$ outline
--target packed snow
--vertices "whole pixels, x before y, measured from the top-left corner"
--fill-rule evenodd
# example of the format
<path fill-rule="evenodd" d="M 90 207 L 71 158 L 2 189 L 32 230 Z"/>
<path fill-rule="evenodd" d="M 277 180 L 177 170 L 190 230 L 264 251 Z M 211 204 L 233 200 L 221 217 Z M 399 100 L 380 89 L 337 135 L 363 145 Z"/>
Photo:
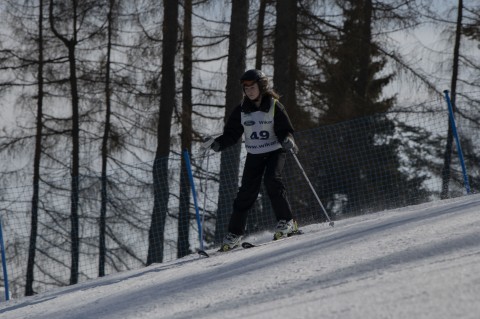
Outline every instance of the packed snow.
<path fill-rule="evenodd" d="M 47 319 L 56 318 L 80 319 L 87 318 L 300 318 L 436 318 L 480 318 L 480 195 L 471 195 L 457 199 L 437 202 L 335 221 L 335 227 L 329 227 L 327 223 L 304 226 L 305 234 L 246 250 L 240 248 L 228 253 L 209 252 L 212 257 L 206 258 L 193 254 L 182 259 L 109 276 L 37 295 L 0 303 L 0 319 L 23 318 Z M 268 241 L 272 235 L 264 233 L 246 239 L 259 243 Z"/>

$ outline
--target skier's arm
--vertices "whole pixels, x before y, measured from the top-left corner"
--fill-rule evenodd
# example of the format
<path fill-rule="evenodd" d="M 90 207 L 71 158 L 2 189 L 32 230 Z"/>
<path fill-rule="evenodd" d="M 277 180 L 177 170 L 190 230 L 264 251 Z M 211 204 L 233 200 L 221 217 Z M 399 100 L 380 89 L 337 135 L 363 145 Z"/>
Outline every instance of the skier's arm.
<path fill-rule="evenodd" d="M 277 137 L 280 142 L 283 142 L 287 138 L 293 138 L 294 129 L 284 106 L 278 101 L 277 101 L 275 105 L 276 109 L 275 108 L 274 123 L 274 130 Z"/>
<path fill-rule="evenodd" d="M 243 126 L 241 122 L 241 107 L 237 106 L 233 111 L 228 120 L 223 130 L 223 134 L 214 140 L 219 143 L 220 147 L 219 152 L 237 143 L 241 137 L 244 131 Z"/>

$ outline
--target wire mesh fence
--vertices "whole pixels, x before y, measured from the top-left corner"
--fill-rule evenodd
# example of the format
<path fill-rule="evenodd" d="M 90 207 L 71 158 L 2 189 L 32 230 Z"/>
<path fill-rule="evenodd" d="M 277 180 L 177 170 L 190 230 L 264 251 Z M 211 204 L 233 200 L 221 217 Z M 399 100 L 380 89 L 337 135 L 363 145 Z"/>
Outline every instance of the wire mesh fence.
<path fill-rule="evenodd" d="M 152 262 L 166 262 L 194 252 L 199 248 L 201 240 L 207 249 L 217 246 L 225 234 L 234 199 L 239 186 L 246 152 L 240 143 L 221 153 L 193 151 L 190 157 L 195 185 L 198 210 L 194 207 L 193 196 L 181 153 L 173 154 L 157 165 L 152 162 L 140 163 L 109 172 L 104 185 L 98 176 L 82 176 L 79 181 L 78 218 L 79 231 L 76 237 L 72 236 L 71 180 L 42 180 L 37 215 L 32 214 L 32 185 L 0 189 L 0 212 L 3 224 L 10 288 L 12 297 L 25 295 L 26 286 L 31 285 L 34 292 L 41 292 L 56 287 L 72 284 L 72 263 L 78 262 L 78 282 L 108 274 L 146 266 Z M 298 159 L 331 218 L 336 219 L 431 201 L 438 200 L 443 189 L 442 176 L 446 138 L 448 130 L 448 113 L 442 100 L 431 103 L 299 132 L 295 135 L 299 148 Z M 325 222 L 325 216 L 296 162 L 288 154 L 284 175 L 289 200 L 299 225 Z M 473 191 L 477 192 L 479 187 L 478 148 L 474 141 L 478 140 L 478 123 L 463 115 L 458 122 Z M 246 234 L 272 229 L 276 223 L 268 197 L 262 186 L 258 199 L 249 212 Z M 450 197 L 463 196 L 465 192 L 458 160 L 454 152 L 451 167 L 451 177 L 448 184 Z M 162 180 L 153 178 L 153 167 L 167 168 Z M 73 242 L 75 238 L 79 240 L 78 258 L 72 258 Z M 203 233 L 199 236 L 198 219 L 202 221 Z M 152 259 L 155 250 L 161 250 L 160 258 Z M 158 218 L 153 221 L 154 209 Z"/>

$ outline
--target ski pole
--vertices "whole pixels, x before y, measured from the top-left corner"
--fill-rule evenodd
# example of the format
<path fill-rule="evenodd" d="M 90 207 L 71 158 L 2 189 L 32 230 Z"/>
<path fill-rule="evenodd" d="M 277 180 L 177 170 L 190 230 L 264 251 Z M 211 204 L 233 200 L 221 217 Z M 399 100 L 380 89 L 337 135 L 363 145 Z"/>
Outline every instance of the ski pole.
<path fill-rule="evenodd" d="M 209 157 L 210 157 L 209 150 L 207 147 L 203 152 L 202 164 L 199 166 L 203 166 L 203 160 L 206 156 L 207 157 L 206 170 L 205 176 L 203 179 L 204 195 L 203 204 L 203 208 L 201 221 L 201 225 L 204 225 L 206 208 L 207 190 L 208 183 L 208 179 Z M 199 256 L 200 255 L 208 258 L 209 256 L 207 252 L 206 252 L 203 248 L 198 251 Z M 204 232 L 202 227 L 201 237 L 200 241 L 201 240 L 203 246 L 204 238 Z M 202 186 L 202 183 L 199 185 Z"/>
<path fill-rule="evenodd" d="M 199 214 L 199 210 L 197 201 L 197 197 L 193 176 L 189 154 L 187 149 L 185 149 L 184 152 L 184 157 L 186 165 L 187 171 L 188 176 L 190 181 L 193 199 L 195 208 L 199 237 L 200 250 L 197 252 L 201 255 L 202 255 L 206 254 L 204 250 L 203 239 L 202 226 Z"/>
<path fill-rule="evenodd" d="M 334 222 L 332 221 L 331 220 L 328 214 L 321 201 L 311 183 L 302 166 L 296 155 L 293 150 L 294 149 L 290 149 L 291 153 L 303 174 L 313 193 L 318 202 L 322 209 L 322 210 L 328 221 L 330 226 L 334 227 Z"/>
<path fill-rule="evenodd" d="M 202 221 L 202 225 L 204 225 L 205 216 L 206 208 L 207 191 L 208 181 L 208 177 L 209 161 L 210 154 L 207 154 L 207 152 L 204 153 L 207 155 L 206 170 L 205 176 L 204 179 L 204 200 L 203 204 Z M 203 240 L 205 238 L 202 238 L 202 242 Z M 202 234 L 204 237 L 203 231 Z"/>
<path fill-rule="evenodd" d="M 4 279 L 5 300 L 7 301 L 10 299 L 9 296 L 9 283 L 8 279 L 7 266 L 4 242 L 3 238 L 2 225 L 2 220 L 0 215 L 0 250 L 2 262 L 3 275 Z"/>

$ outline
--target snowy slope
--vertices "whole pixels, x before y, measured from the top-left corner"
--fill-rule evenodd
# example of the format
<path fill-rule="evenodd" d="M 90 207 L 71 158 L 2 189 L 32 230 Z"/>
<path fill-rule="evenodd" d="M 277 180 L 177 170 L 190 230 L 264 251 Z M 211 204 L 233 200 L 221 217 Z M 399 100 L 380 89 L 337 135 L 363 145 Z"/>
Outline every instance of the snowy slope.
<path fill-rule="evenodd" d="M 334 228 L 321 224 L 304 227 L 306 234 L 248 250 L 241 249 L 225 254 L 217 254 L 208 259 L 192 255 L 177 261 L 155 265 L 60 289 L 32 297 L 14 300 L 0 304 L 0 319 L 33 318 L 37 319 L 58 318 L 266 318 L 480 318 L 480 196 L 474 195 L 464 198 L 427 204 L 337 221 Z M 263 241 L 272 234 L 263 234 L 249 240 Z"/>

